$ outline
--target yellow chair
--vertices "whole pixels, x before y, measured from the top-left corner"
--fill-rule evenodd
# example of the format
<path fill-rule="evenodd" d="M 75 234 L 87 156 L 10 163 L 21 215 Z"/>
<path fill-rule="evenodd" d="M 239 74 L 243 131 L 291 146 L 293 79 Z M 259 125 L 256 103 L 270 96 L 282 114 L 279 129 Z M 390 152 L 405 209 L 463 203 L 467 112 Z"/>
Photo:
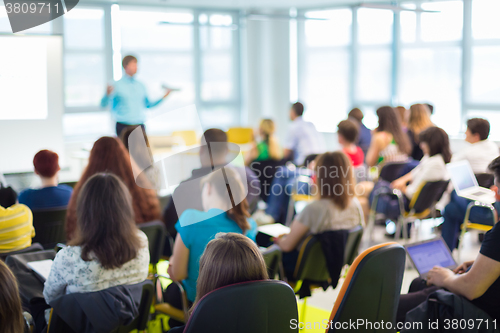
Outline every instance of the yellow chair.
<path fill-rule="evenodd" d="M 493 228 L 497 220 L 496 215 L 496 211 L 493 205 L 477 201 L 473 201 L 468 204 L 465 216 L 464 221 L 461 227 L 461 232 L 459 240 L 458 258 L 458 262 L 461 262 L 461 255 L 463 247 L 463 240 L 465 233 L 469 230 L 477 230 L 481 232 L 486 232 Z M 481 207 L 486 208 L 491 210 L 492 214 L 492 219 L 491 224 L 487 223 L 472 223 L 469 219 L 471 211 L 473 207 Z"/>
<path fill-rule="evenodd" d="M 252 128 L 242 127 L 235 127 L 233 128 L 229 128 L 228 132 L 227 130 L 228 142 L 229 142 L 237 144 L 247 144 L 252 142 L 254 138 L 253 137 L 253 130 Z"/>
<path fill-rule="evenodd" d="M 195 131 L 193 130 L 184 130 L 182 131 L 176 131 L 172 132 L 172 136 L 175 137 L 181 138 L 186 146 L 190 146 L 195 145 L 198 143 L 198 139 Z"/>

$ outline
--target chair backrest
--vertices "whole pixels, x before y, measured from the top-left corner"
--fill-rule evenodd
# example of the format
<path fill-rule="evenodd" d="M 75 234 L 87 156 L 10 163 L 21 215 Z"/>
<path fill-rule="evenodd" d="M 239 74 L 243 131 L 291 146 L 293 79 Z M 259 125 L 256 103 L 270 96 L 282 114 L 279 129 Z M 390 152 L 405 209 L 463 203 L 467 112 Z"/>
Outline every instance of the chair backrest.
<path fill-rule="evenodd" d="M 303 280 L 309 280 L 318 282 L 321 281 L 327 281 L 330 277 L 326 261 L 322 247 L 318 237 L 314 235 L 309 235 L 304 241 L 299 252 L 299 256 L 297 262 L 294 273 L 294 280 L 300 281 Z"/>
<path fill-rule="evenodd" d="M 56 207 L 54 208 L 39 210 L 33 210 L 33 226 L 34 226 L 36 235 L 33 239 L 33 242 L 39 242 L 46 249 L 51 249 L 58 243 L 66 243 L 65 222 L 67 207 Z"/>
<path fill-rule="evenodd" d="M 172 132 L 172 137 L 177 137 L 183 140 L 183 141 L 186 146 L 190 146 L 195 145 L 198 143 L 198 139 L 195 131 L 193 130 L 185 130 L 181 131 L 176 131 Z"/>
<path fill-rule="evenodd" d="M 154 221 L 143 223 L 138 225 L 139 229 L 145 233 L 148 239 L 149 244 L 150 258 L 150 264 L 156 265 L 159 261 L 163 252 L 167 235 L 167 231 L 165 225 L 162 221 Z"/>
<path fill-rule="evenodd" d="M 279 167 L 285 165 L 283 160 L 268 160 L 266 161 L 255 161 L 250 164 L 250 169 L 255 172 L 259 179 L 260 183 L 260 190 L 261 188 L 260 196 L 266 203 L 271 192 L 271 185 L 273 181 L 276 171 Z"/>
<path fill-rule="evenodd" d="M 358 254 L 359 246 L 360 246 L 363 234 L 363 225 L 358 225 L 348 231 L 348 234 L 344 254 L 344 265 L 351 265 L 354 261 Z"/>
<path fill-rule="evenodd" d="M 395 180 L 400 177 L 403 170 L 406 166 L 408 162 L 391 162 L 383 165 L 379 175 L 379 179 L 384 180 L 388 182 L 391 182 Z"/>
<path fill-rule="evenodd" d="M 475 174 L 476 180 L 477 178 L 478 185 L 482 187 L 489 188 L 494 185 L 494 175 L 490 173 L 477 173 L 479 174 Z"/>
<path fill-rule="evenodd" d="M 150 310 L 152 303 L 154 295 L 154 289 L 152 281 L 149 280 L 145 280 L 143 285 L 142 292 L 141 301 L 139 305 L 139 312 L 137 317 L 128 325 L 119 327 L 114 333 L 128 333 L 134 330 L 143 331 L 146 329 L 150 314 Z"/>
<path fill-rule="evenodd" d="M 270 280 L 264 280 L 235 284 L 220 288 L 204 296 L 195 307 L 183 333 L 207 332 L 212 333 L 256 333 L 281 333 L 298 332 L 298 328 L 293 330 L 290 324 L 292 320 L 298 321 L 297 304 L 294 293 L 290 286 L 282 281 Z"/>
<path fill-rule="evenodd" d="M 330 317 L 331 323 L 325 333 L 336 331 L 336 325 L 362 320 L 373 323 L 388 322 L 392 323 L 393 330 L 383 330 L 389 332 L 396 332 L 395 322 L 405 264 L 406 253 L 403 247 L 396 243 L 385 243 L 370 248 L 366 250 L 356 258 L 349 270 L 336 301 Z M 378 332 L 383 331 L 376 325 L 359 327 L 358 331 L 369 332 Z"/>
<path fill-rule="evenodd" d="M 439 201 L 443 194 L 446 190 L 450 181 L 436 181 L 434 182 L 427 182 L 421 186 L 419 190 L 414 194 L 409 206 L 416 213 L 421 213 L 433 207 L 434 204 Z"/>
<path fill-rule="evenodd" d="M 3 253 L 0 253 L 0 260 L 5 261 L 5 260 L 8 256 L 13 255 L 25 253 L 35 252 L 44 250 L 43 246 L 39 243 L 33 243 L 32 245 L 26 248 L 20 250 Z"/>
<path fill-rule="evenodd" d="M 268 273 L 268 275 L 270 279 L 274 279 L 277 274 L 281 275 L 280 269 L 280 265 L 282 260 L 282 252 L 280 248 L 278 246 L 274 245 L 269 247 L 265 250 L 262 253 L 265 262 L 267 267 Z"/>
<path fill-rule="evenodd" d="M 242 127 L 232 127 L 234 128 L 229 128 L 227 132 L 228 142 L 238 144 L 244 144 L 249 143 L 253 141 L 253 130 L 252 128 Z"/>

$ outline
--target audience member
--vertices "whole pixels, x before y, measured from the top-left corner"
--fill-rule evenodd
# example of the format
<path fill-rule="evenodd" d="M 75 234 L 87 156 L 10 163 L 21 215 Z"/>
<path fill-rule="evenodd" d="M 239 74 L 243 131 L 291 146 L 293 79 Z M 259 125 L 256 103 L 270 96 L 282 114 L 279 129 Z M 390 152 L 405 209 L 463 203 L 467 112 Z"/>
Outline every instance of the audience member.
<path fill-rule="evenodd" d="M 357 140 L 359 133 L 358 124 L 350 120 L 344 120 L 339 123 L 337 131 L 338 139 L 339 144 L 342 146 L 342 150 L 349 158 L 351 162 L 353 167 L 358 167 L 362 165 L 364 161 L 364 155 L 362 149 L 354 144 Z"/>
<path fill-rule="evenodd" d="M 25 332 L 25 324 L 23 316 L 23 311 L 16 278 L 4 262 L 0 260 L 0 332 L 11 333 L 21 333 Z"/>
<path fill-rule="evenodd" d="M 394 108 L 397 113 L 399 114 L 403 131 L 406 132 L 407 132 L 408 128 L 409 114 L 409 110 L 402 106 L 398 106 Z"/>
<path fill-rule="evenodd" d="M 404 321 L 407 312 L 426 300 L 428 295 L 439 288 L 443 288 L 457 295 L 465 297 L 473 304 L 487 313 L 494 319 L 500 322 L 500 304 L 498 300 L 500 296 L 500 224 L 496 223 L 492 230 L 488 231 L 485 236 L 480 251 L 475 261 L 465 262 L 452 271 L 448 269 L 435 266 L 428 274 L 427 283 L 417 280 L 413 282 L 409 293 L 405 295 L 401 295 L 398 311 L 398 321 Z M 495 173 L 495 185 L 497 189 L 500 188 L 500 157 L 497 157 L 490 165 L 490 169 Z M 500 197 L 497 191 L 497 202 Z"/>
<path fill-rule="evenodd" d="M 382 180 L 376 184 L 370 198 L 370 204 L 373 200 L 373 195 L 377 189 L 384 187 L 388 189 L 397 189 L 402 192 L 405 209 L 409 211 L 409 204 L 415 194 L 423 183 L 435 181 L 446 180 L 449 178 L 445 164 L 450 162 L 451 158 L 451 153 L 448 135 L 443 129 L 436 127 L 431 127 L 420 133 L 419 138 L 420 145 L 424 153 L 424 156 L 418 165 L 410 172 L 390 183 Z M 400 213 L 400 206 L 397 198 L 393 196 L 380 196 L 378 200 L 377 211 L 382 213 L 389 219 L 396 221 Z"/>
<path fill-rule="evenodd" d="M 246 237 L 236 233 L 228 232 L 230 233 L 218 233 L 215 238 L 208 243 L 200 259 L 199 272 L 197 283 L 197 287 L 196 298 L 190 312 L 192 313 L 198 303 L 206 295 L 215 290 L 229 285 L 246 282 L 264 280 L 268 279 L 268 275 L 266 265 L 262 256 L 257 246 Z M 169 330 L 169 333 L 183 333 L 184 326 Z"/>
<path fill-rule="evenodd" d="M 389 106 L 384 106 L 377 109 L 377 114 L 379 121 L 379 127 L 374 131 L 370 147 L 367 153 L 365 161 L 370 166 L 374 166 L 381 163 L 406 161 L 411 151 L 411 146 L 407 135 L 403 132 L 399 116 L 393 108 Z"/>
<path fill-rule="evenodd" d="M 0 183 L 0 206 L 7 208 L 13 205 L 17 202 L 17 193 L 10 186 L 6 187 L 4 187 L 4 185 Z"/>
<path fill-rule="evenodd" d="M 418 137 L 421 132 L 429 127 L 434 126 L 430 118 L 430 112 L 428 108 L 425 104 L 415 104 L 410 107 L 410 113 L 408 125 L 408 136 L 411 143 L 412 147 L 411 157 L 415 160 L 421 160 L 424 154 L 419 144 Z"/>
<path fill-rule="evenodd" d="M 467 208 L 471 200 L 458 196 L 455 190 L 451 194 L 449 203 L 445 206 L 443 214 L 444 221 L 443 221 L 441 230 L 443 239 L 451 251 L 458 247 L 459 236 L 466 213 Z M 481 207 L 475 207 L 470 212 L 469 221 L 492 221 L 492 213 L 490 209 Z M 491 162 L 488 168 L 491 171 L 500 170 L 500 158 L 497 158 Z M 497 194 L 497 201 L 494 205 L 497 211 L 500 211 L 500 202 L 497 202 L 499 198 Z M 495 185 L 490 188 L 496 193 L 498 190 Z"/>
<path fill-rule="evenodd" d="M 127 187 L 132 197 L 132 203 L 134 211 L 134 216 L 136 223 L 142 223 L 160 219 L 160 205 L 156 194 L 154 190 L 142 188 L 136 184 L 133 173 L 129 154 L 120 140 L 112 137 L 102 137 L 95 142 L 90 154 L 88 164 L 81 177 L 75 187 L 69 203 L 66 218 L 66 232 L 68 241 L 73 239 L 77 222 L 77 199 L 80 191 L 84 183 L 92 176 L 97 173 L 104 172 L 112 173 L 119 177 Z"/>
<path fill-rule="evenodd" d="M 299 253 L 298 246 L 308 234 L 317 234 L 331 230 L 351 229 L 362 222 L 358 200 L 354 194 L 355 181 L 353 175 L 352 165 L 347 155 L 342 152 L 328 152 L 317 157 L 315 166 L 316 188 L 319 198 L 309 204 L 296 216 L 291 225 L 291 229 L 289 234 L 275 239 L 275 243 L 279 246 L 284 253 L 283 258 L 284 269 L 288 278 L 292 278 Z"/>
<path fill-rule="evenodd" d="M 58 175 L 60 168 L 58 161 L 58 154 L 48 150 L 40 150 L 34 157 L 33 162 L 35 174 L 41 178 L 42 187 L 39 189 L 24 189 L 19 195 L 19 202 L 26 205 L 33 210 L 56 207 L 63 207 L 67 206 L 71 196 L 72 188 L 62 184 L 58 185 Z"/>
<path fill-rule="evenodd" d="M 452 162 L 463 160 L 468 160 L 475 174 L 488 172 L 487 171 L 488 166 L 492 159 L 499 154 L 499 148 L 497 144 L 492 141 L 488 140 L 488 138 L 490 131 L 490 125 L 487 119 L 473 118 L 467 121 L 467 129 L 465 133 L 466 135 L 465 141 L 470 144 L 461 150 L 453 154 Z"/>
<path fill-rule="evenodd" d="M 359 125 L 359 134 L 356 143 L 363 151 L 365 158 L 367 153 L 370 146 L 372 135 L 370 130 L 364 125 L 362 121 L 364 117 L 362 112 L 359 108 L 355 108 L 350 111 L 347 118 L 356 121 Z"/>
<path fill-rule="evenodd" d="M 189 301 L 194 303 L 196 295 L 196 282 L 198 277 L 200 257 L 209 241 L 213 239 L 218 232 L 232 232 L 244 234 L 254 241 L 257 231 L 257 226 L 248 213 L 248 205 L 240 175 L 232 168 L 223 168 L 209 174 L 201 180 L 203 212 L 193 209 L 185 210 L 176 224 L 177 234 L 172 255 L 170 261 L 168 272 L 172 280 L 181 282 L 186 292 Z M 165 292 L 165 301 L 177 308 L 182 308 L 180 293 L 176 284 L 171 284 Z M 171 326 L 175 325 L 175 321 L 171 321 Z"/>
<path fill-rule="evenodd" d="M 97 173 L 87 179 L 80 189 L 76 203 L 76 215 L 77 227 L 73 238 L 68 245 L 59 251 L 56 256 L 44 286 L 43 294 L 47 304 L 56 298 L 65 294 L 97 291 L 120 285 L 135 284 L 143 281 L 147 278 L 150 260 L 148 242 L 146 235 L 136 227 L 134 219 L 133 198 L 123 181 L 112 173 Z"/>
<path fill-rule="evenodd" d="M 321 135 L 312 123 L 303 120 L 304 107 L 302 103 L 297 102 L 292 105 L 290 112 L 290 117 L 292 123 L 288 131 L 288 137 L 284 148 L 284 159 L 292 159 L 294 163 L 298 166 L 303 164 L 305 159 L 309 155 L 323 153 L 326 149 L 324 141 Z"/>
<path fill-rule="evenodd" d="M 277 139 L 275 135 L 275 123 L 270 119 L 262 119 L 259 126 L 259 134 L 261 141 L 253 146 L 246 158 L 248 165 L 253 161 L 257 161 L 278 160 L 282 159 L 282 152 L 279 144 Z"/>
<path fill-rule="evenodd" d="M 26 205 L 18 204 L 15 202 L 6 208 L 0 206 L 0 252 L 2 253 L 20 250 L 31 246 L 32 239 L 35 235 L 35 231 L 33 227 L 33 218 L 31 210 Z"/>
<path fill-rule="evenodd" d="M 201 189 L 200 185 L 203 177 L 225 166 L 227 168 L 233 168 L 239 176 L 241 181 L 246 181 L 248 191 L 247 200 L 250 207 L 254 207 L 259 199 L 260 189 L 260 184 L 259 180 L 253 171 L 247 167 L 241 167 L 227 166 L 229 162 L 229 149 L 227 143 L 227 134 L 223 131 L 219 129 L 207 129 L 203 135 L 205 145 L 200 146 L 199 153 L 201 168 L 192 170 L 192 176 L 182 182 L 174 191 L 173 196 L 174 200 L 170 200 L 163 214 L 163 219 L 171 236 L 175 238 L 177 231 L 175 225 L 185 210 L 188 209 L 203 210 Z"/>
<path fill-rule="evenodd" d="M 431 115 L 433 114 L 434 110 L 434 106 L 432 104 L 426 103 L 425 104 L 429 109 Z"/>

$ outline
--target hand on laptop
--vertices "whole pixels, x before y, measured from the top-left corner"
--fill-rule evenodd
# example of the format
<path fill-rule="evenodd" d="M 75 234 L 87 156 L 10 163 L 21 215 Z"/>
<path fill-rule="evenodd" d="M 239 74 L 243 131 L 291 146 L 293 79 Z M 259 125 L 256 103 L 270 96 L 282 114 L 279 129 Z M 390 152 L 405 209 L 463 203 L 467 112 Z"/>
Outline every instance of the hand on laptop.
<path fill-rule="evenodd" d="M 474 262 L 473 259 L 472 261 L 468 261 L 463 263 L 455 269 L 452 271 L 456 274 L 461 274 L 465 273 Z"/>
<path fill-rule="evenodd" d="M 428 272 L 427 277 L 427 284 L 430 285 L 434 285 L 438 287 L 443 287 L 446 280 L 452 277 L 456 274 L 454 272 L 447 268 L 439 267 L 440 266 L 435 266 Z"/>
<path fill-rule="evenodd" d="M 393 189 L 397 189 L 404 193 L 406 193 L 405 192 L 407 185 L 407 180 L 405 179 L 400 178 L 395 180 L 391 183 L 391 186 Z"/>

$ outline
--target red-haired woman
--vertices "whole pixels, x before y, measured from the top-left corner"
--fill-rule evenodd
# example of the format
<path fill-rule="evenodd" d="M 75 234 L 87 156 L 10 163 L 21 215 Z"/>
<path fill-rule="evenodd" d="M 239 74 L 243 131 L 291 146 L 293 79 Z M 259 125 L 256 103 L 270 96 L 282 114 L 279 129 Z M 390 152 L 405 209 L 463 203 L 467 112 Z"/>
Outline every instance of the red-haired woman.
<path fill-rule="evenodd" d="M 142 188 L 137 185 L 134 178 L 130 156 L 123 144 L 119 139 L 111 137 L 102 137 L 95 142 L 90 154 L 88 164 L 79 181 L 76 185 L 69 203 L 66 219 L 66 229 L 67 239 L 71 240 L 74 236 L 76 225 L 76 201 L 81 188 L 86 181 L 88 179 L 95 174 L 103 172 L 112 173 L 119 177 L 127 187 L 131 194 L 135 218 L 135 222 L 138 224 L 155 220 L 160 219 L 160 205 L 156 194 L 154 190 Z"/>

